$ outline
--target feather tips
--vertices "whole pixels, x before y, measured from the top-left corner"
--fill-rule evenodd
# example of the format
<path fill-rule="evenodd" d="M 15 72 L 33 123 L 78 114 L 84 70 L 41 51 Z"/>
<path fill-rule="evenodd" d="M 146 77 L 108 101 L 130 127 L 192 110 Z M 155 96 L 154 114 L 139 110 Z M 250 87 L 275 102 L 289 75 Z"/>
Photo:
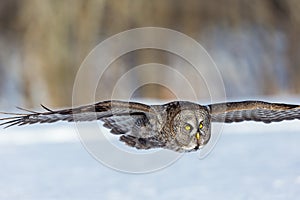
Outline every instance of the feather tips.
<path fill-rule="evenodd" d="M 300 106 L 298 105 L 285 104 L 271 103 L 260 101 L 243 101 L 241 102 L 231 102 L 215 104 L 209 105 L 210 109 L 211 116 L 212 122 L 222 122 L 229 123 L 233 122 L 252 121 L 260 121 L 266 123 L 276 122 L 286 120 L 300 119 Z"/>

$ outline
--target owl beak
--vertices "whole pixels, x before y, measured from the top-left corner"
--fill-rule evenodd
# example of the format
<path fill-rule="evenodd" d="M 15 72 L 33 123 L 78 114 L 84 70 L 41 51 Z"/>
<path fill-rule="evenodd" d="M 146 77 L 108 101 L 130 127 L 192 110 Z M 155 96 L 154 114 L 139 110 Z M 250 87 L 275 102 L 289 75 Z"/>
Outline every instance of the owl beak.
<path fill-rule="evenodd" d="M 197 140 L 197 146 L 193 149 L 198 150 L 200 147 L 200 134 L 198 131 L 195 136 Z"/>
<path fill-rule="evenodd" d="M 195 136 L 197 140 L 198 144 L 200 141 L 200 133 L 198 131 Z"/>

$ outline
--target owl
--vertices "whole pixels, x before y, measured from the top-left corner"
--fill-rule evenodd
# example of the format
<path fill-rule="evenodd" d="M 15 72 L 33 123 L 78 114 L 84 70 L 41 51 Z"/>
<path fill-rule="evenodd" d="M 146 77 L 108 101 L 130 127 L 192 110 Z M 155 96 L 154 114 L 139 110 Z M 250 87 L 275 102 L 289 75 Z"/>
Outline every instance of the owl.
<path fill-rule="evenodd" d="M 195 151 L 203 147 L 209 142 L 211 135 L 211 123 L 215 122 L 220 123 L 226 123 L 248 121 L 255 121 L 267 123 L 276 122 L 287 120 L 300 119 L 300 106 L 287 104 L 271 103 L 260 101 L 227 102 L 207 105 L 200 105 L 196 103 L 185 101 L 175 101 L 161 105 L 148 105 L 136 102 L 131 102 L 112 100 L 95 103 L 75 108 L 56 110 L 52 110 L 42 105 L 46 112 L 36 112 L 20 108 L 19 109 L 28 112 L 24 114 L 16 113 L 4 113 L 12 116 L 0 119 L 2 122 L 0 126 L 5 126 L 5 128 L 18 125 L 19 126 L 30 124 L 43 123 L 51 123 L 59 121 L 78 122 L 100 120 L 103 122 L 103 126 L 109 129 L 111 133 L 119 136 L 119 140 L 132 147 L 140 149 L 163 148 L 178 152 L 188 152 Z"/>

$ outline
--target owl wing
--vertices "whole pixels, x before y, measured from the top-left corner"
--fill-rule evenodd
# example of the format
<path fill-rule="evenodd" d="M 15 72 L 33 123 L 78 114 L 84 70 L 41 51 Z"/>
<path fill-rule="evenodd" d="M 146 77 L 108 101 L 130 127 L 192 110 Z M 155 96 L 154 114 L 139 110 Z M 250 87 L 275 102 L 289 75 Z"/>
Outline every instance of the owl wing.
<path fill-rule="evenodd" d="M 119 135 L 122 134 L 120 140 L 126 143 L 127 145 L 135 147 L 139 149 L 147 149 L 155 147 L 163 147 L 163 144 L 155 137 L 142 137 L 139 133 L 143 129 L 151 132 L 156 130 L 148 130 L 152 127 L 149 124 L 151 119 L 155 118 L 155 114 L 151 106 L 144 104 L 134 102 L 114 101 L 105 101 L 94 104 L 75 108 L 58 110 L 52 110 L 42 105 L 42 107 L 47 111 L 43 112 L 36 112 L 27 110 L 20 108 L 22 110 L 29 112 L 25 114 L 15 113 L 1 113 L 4 114 L 9 114 L 13 117 L 1 118 L 0 121 L 4 121 L 0 125 L 6 128 L 13 126 L 20 126 L 41 123 L 53 123 L 59 121 L 77 122 L 86 121 L 100 120 L 104 122 L 103 126 L 109 129 L 111 133 Z M 133 135 L 130 133 L 134 130 L 135 134 Z"/>
<path fill-rule="evenodd" d="M 25 114 L 15 113 L 1 113 L 4 114 L 8 114 L 13 115 L 12 117 L 2 118 L 0 120 L 5 122 L 0 124 L 2 126 L 6 125 L 5 129 L 12 126 L 20 126 L 29 124 L 44 123 L 53 123 L 59 121 L 66 121 L 70 122 L 77 121 L 84 121 L 103 120 L 108 119 L 111 117 L 135 118 L 140 117 L 145 117 L 146 115 L 151 113 L 151 107 L 145 104 L 138 103 L 134 102 L 112 101 L 105 101 L 94 104 L 83 106 L 75 108 L 58 110 L 51 110 L 42 105 L 42 107 L 47 111 L 43 112 L 37 112 L 21 109 L 30 112 Z M 107 123 L 111 123 L 108 120 Z"/>
<path fill-rule="evenodd" d="M 286 120 L 300 119 L 300 106 L 296 105 L 276 103 L 271 103 L 260 101 L 243 101 L 241 102 L 232 102 L 213 104 L 207 106 L 210 108 L 211 120 L 213 122 L 223 122 L 228 123 L 246 121 L 258 121 L 266 123 L 277 122 L 281 121 Z"/>

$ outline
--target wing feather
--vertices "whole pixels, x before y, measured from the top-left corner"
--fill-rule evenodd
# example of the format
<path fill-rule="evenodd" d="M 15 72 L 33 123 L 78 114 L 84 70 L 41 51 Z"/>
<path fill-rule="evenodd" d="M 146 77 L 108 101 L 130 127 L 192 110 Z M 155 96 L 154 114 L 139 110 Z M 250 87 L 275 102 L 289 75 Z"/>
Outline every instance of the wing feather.
<path fill-rule="evenodd" d="M 158 117 L 156 109 L 160 106 L 151 106 L 144 104 L 134 102 L 114 101 L 105 101 L 94 104 L 75 108 L 58 110 L 53 110 L 41 105 L 45 112 L 37 112 L 19 108 L 28 113 L 8 113 L 0 112 L 0 114 L 11 115 L 11 116 L 4 118 L 0 118 L 0 121 L 4 121 L 0 125 L 6 128 L 13 126 L 20 126 L 39 123 L 53 123 L 59 121 L 66 121 L 70 122 L 100 120 L 104 122 L 103 126 L 109 129 L 112 134 L 121 135 L 119 139 L 128 145 L 140 149 L 146 149 L 160 147 L 164 147 L 165 143 L 157 137 L 158 131 L 156 124 Z"/>
<path fill-rule="evenodd" d="M 232 102 L 213 104 L 207 106 L 210 108 L 211 118 L 212 122 L 223 122 L 227 123 L 247 121 L 258 121 L 266 123 L 277 122 L 281 121 L 286 120 L 300 119 L 300 106 L 298 105 L 287 104 L 277 103 L 271 103 L 260 101 L 244 101 L 240 102 Z"/>
<path fill-rule="evenodd" d="M 42 123 L 53 123 L 59 121 L 66 121 L 70 122 L 77 121 L 86 121 L 101 120 L 116 116 L 123 117 L 143 116 L 147 113 L 151 113 L 152 111 L 149 105 L 134 102 L 116 101 L 104 101 L 95 104 L 83 106 L 75 108 L 58 110 L 54 111 L 44 106 L 41 106 L 47 111 L 43 112 L 36 112 L 24 109 L 23 110 L 29 112 L 24 114 L 16 113 L 0 113 L 1 114 L 9 114 L 15 116 L 0 119 L 0 121 L 5 121 L 2 123 L 0 123 L 0 126 L 4 126 L 7 128 L 13 126 L 20 126 L 29 124 Z"/>

